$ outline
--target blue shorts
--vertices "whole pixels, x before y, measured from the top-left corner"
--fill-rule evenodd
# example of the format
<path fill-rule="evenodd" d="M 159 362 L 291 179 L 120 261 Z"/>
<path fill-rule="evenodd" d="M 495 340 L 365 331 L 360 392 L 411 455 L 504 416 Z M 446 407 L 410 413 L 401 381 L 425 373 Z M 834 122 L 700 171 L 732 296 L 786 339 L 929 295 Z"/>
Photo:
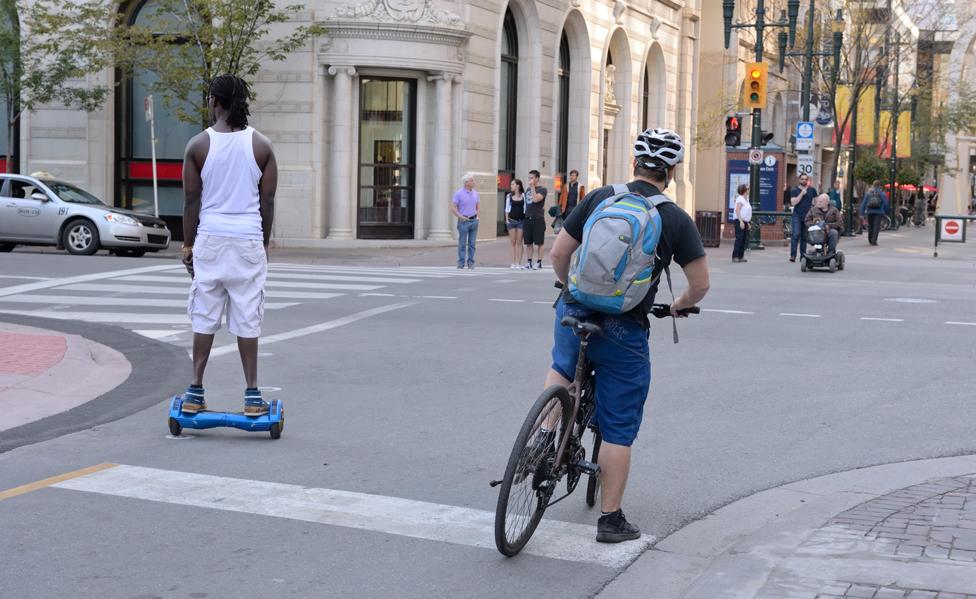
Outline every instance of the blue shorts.
<path fill-rule="evenodd" d="M 643 416 L 643 408 L 649 389 L 651 378 L 648 332 L 631 317 L 598 314 L 595 320 L 603 328 L 603 336 L 591 336 L 587 350 L 587 358 L 592 363 L 596 378 L 596 421 L 604 440 L 617 445 L 630 446 L 636 438 Z M 579 351 L 579 339 L 571 329 L 560 324 L 561 318 L 567 314 L 577 317 L 592 316 L 593 312 L 578 304 L 566 302 L 561 298 L 556 307 L 552 356 L 552 369 L 571 381 L 574 377 Z"/>

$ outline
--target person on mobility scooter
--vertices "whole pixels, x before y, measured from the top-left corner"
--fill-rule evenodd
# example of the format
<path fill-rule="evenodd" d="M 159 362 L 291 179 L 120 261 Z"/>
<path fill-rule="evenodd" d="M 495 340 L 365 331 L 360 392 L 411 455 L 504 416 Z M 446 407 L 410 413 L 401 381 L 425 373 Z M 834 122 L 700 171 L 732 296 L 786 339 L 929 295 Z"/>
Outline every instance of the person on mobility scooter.
<path fill-rule="evenodd" d="M 843 221 L 839 210 L 829 203 L 829 195 L 821 194 L 814 199 L 814 206 L 808 213 L 805 220 L 807 240 L 807 251 L 801 258 L 801 271 L 819 267 L 828 267 L 832 273 L 838 269 L 843 270 L 845 258 L 843 252 L 836 250 L 838 240 L 843 230 Z"/>

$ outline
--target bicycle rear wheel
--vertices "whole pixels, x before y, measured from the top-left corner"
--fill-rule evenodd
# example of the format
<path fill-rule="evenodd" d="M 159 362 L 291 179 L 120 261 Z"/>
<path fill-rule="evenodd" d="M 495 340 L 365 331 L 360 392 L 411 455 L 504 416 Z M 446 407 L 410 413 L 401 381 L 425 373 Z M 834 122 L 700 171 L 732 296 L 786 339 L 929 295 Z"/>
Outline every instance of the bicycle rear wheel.
<path fill-rule="evenodd" d="M 561 436 L 569 432 L 568 421 L 571 408 L 571 399 L 565 387 L 551 386 L 544 391 L 529 411 L 517 436 L 503 477 L 498 499 L 495 518 L 495 540 L 497 549 L 505 556 L 513 556 L 520 552 L 531 537 L 539 523 L 558 482 L 551 470 Z"/>

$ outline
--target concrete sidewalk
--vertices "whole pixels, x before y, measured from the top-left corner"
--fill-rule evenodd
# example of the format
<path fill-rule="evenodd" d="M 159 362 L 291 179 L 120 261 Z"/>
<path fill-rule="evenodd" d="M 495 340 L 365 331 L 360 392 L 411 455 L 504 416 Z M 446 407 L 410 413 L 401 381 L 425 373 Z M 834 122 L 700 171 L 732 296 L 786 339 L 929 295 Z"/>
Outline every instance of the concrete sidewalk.
<path fill-rule="evenodd" d="M 0 316 L 0 452 L 57 437 L 118 419 L 167 400 L 167 396 L 180 391 L 189 372 L 189 360 L 184 350 L 114 326 L 5 314 Z"/>
<path fill-rule="evenodd" d="M 907 462 L 864 468 L 784 485 L 732 503 L 664 539 L 637 560 L 597 596 L 601 599 L 832 599 L 849 598 L 902 599 L 976 599 L 976 455 Z"/>
<path fill-rule="evenodd" d="M 131 372 L 131 364 L 120 352 L 84 337 L 52 330 L 0 322 L 0 345 L 4 351 L 4 358 L 0 362 L 0 431 L 11 429 L 66 411 L 92 400 L 110 391 L 126 380 Z"/>

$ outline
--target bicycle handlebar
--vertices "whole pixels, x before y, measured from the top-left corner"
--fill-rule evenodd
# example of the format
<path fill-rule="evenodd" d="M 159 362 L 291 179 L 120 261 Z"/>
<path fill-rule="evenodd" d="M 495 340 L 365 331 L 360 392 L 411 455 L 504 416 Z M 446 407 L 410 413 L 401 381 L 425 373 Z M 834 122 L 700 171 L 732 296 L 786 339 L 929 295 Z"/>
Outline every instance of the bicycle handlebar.
<path fill-rule="evenodd" d="M 651 314 L 657 318 L 663 318 L 671 316 L 671 304 L 652 304 Z M 699 306 L 694 306 L 677 311 L 680 315 L 700 314 L 701 310 Z"/>

